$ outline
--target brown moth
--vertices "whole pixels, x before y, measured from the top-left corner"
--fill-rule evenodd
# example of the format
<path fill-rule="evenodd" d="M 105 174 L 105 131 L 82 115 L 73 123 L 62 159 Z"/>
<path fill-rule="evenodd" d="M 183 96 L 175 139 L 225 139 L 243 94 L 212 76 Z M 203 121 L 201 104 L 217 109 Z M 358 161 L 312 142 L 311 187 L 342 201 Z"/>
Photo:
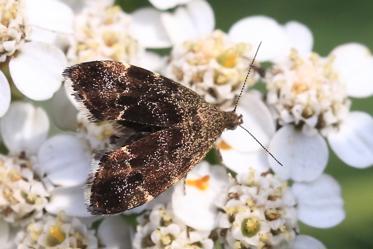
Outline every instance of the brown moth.
<path fill-rule="evenodd" d="M 128 65 L 112 61 L 93 61 L 75 65 L 66 69 L 63 74 L 66 80 L 71 82 L 76 98 L 89 112 L 92 120 L 101 121 L 112 121 L 121 126 L 131 127 L 135 132 L 122 146 L 110 151 L 105 152 L 94 165 L 94 170 L 88 181 L 86 188 L 86 194 L 89 211 L 93 214 L 116 214 L 139 206 L 153 199 L 184 177 L 190 169 L 203 159 L 221 133 L 226 129 L 234 129 L 242 123 L 242 117 L 233 111 L 225 112 L 206 102 L 195 92 L 170 79 L 136 66 Z"/>

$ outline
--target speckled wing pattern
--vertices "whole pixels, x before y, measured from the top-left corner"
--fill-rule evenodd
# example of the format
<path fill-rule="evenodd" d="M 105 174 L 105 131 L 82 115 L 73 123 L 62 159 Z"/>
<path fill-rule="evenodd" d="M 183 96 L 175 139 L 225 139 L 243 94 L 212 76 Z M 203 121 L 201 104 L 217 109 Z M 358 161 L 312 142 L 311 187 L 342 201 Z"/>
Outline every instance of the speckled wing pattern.
<path fill-rule="evenodd" d="M 72 87 L 75 92 L 76 98 L 83 104 L 83 108 L 87 108 L 92 120 L 124 120 L 136 123 L 156 126 L 161 127 L 166 127 L 184 121 L 189 117 L 195 115 L 198 106 L 203 102 L 202 98 L 191 90 L 169 79 L 139 67 L 127 65 L 118 62 L 110 61 L 94 61 L 75 65 L 65 70 L 64 75 L 73 83 Z"/>
<path fill-rule="evenodd" d="M 110 61 L 95 61 L 76 65 L 66 69 L 64 73 L 65 79 L 71 82 L 77 98 L 89 112 L 93 120 L 116 120 L 119 124 L 129 126 L 139 131 L 145 131 L 121 147 L 104 153 L 99 160 L 93 162 L 93 171 L 87 183 L 86 194 L 89 211 L 94 214 L 116 214 L 140 206 L 157 196 L 185 176 L 190 169 L 202 159 L 225 128 L 236 125 L 241 121 L 236 114 L 220 111 L 213 106 L 203 101 L 201 97 L 191 90 L 169 79 L 141 68 Z"/>

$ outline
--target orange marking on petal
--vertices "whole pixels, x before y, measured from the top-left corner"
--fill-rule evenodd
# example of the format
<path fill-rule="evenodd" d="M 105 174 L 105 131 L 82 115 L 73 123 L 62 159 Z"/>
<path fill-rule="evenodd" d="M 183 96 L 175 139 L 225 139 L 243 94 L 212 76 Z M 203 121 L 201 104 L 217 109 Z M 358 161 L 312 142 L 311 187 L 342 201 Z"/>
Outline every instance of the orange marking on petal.
<path fill-rule="evenodd" d="M 208 189 L 208 184 L 210 176 L 208 175 L 207 175 L 197 179 L 188 179 L 186 180 L 186 184 L 190 186 L 195 187 L 200 190 L 203 191 Z"/>
<path fill-rule="evenodd" d="M 222 150 L 231 150 L 232 148 L 230 145 L 223 140 L 220 140 L 217 145 L 218 148 Z"/>

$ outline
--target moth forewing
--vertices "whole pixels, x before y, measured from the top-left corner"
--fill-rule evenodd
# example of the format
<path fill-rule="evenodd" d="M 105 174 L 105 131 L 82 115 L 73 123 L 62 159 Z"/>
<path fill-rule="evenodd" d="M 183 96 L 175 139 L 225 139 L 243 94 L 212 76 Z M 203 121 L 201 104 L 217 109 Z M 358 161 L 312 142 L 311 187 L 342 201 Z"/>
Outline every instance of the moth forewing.
<path fill-rule="evenodd" d="M 115 214 L 142 205 L 160 194 L 186 175 L 191 168 L 201 161 L 225 128 L 233 129 L 242 123 L 242 118 L 233 112 L 222 112 L 215 107 L 207 103 L 195 92 L 167 78 L 138 67 L 125 65 L 118 62 L 108 61 L 94 61 L 76 65 L 65 70 L 64 75 L 67 80 L 71 81 L 77 100 L 82 103 L 95 120 L 109 120 L 123 126 L 130 124 L 135 131 L 135 135 L 122 147 L 108 151 L 101 156 L 97 162 L 93 162 L 94 168 L 87 184 L 86 191 L 87 203 L 89 211 L 94 214 Z"/>

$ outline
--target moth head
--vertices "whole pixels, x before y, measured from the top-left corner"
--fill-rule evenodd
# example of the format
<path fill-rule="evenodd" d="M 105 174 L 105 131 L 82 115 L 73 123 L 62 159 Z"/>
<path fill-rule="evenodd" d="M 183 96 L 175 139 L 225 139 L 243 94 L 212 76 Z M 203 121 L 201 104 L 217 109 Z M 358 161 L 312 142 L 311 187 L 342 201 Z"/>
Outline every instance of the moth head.
<path fill-rule="evenodd" d="M 241 114 L 238 114 L 232 111 L 233 112 L 225 112 L 225 127 L 228 129 L 232 130 L 236 129 L 237 126 L 243 123 L 242 116 Z"/>

